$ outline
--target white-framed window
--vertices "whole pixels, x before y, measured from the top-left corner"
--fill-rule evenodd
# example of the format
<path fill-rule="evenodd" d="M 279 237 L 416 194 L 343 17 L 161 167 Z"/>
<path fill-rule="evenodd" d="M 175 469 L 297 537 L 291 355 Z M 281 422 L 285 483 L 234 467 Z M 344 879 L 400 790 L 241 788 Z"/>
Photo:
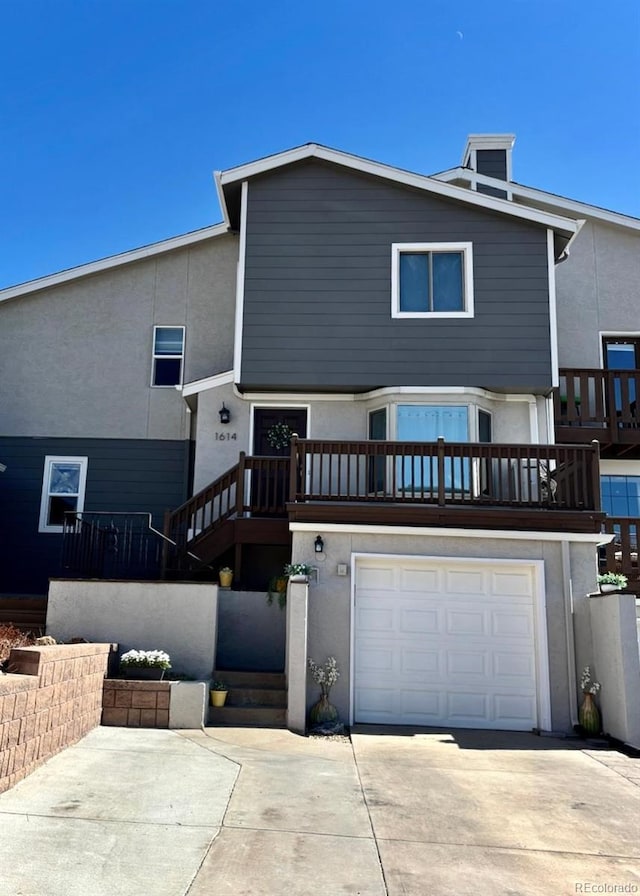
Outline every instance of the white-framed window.
<path fill-rule="evenodd" d="M 153 356 L 151 385 L 155 387 L 173 387 L 182 383 L 184 352 L 185 326 L 154 326 L 153 339 Z"/>
<path fill-rule="evenodd" d="M 467 242 L 433 243 L 392 243 L 392 318 L 471 318 L 474 314 L 472 242 Z"/>
<path fill-rule="evenodd" d="M 88 457 L 46 456 L 45 458 L 39 522 L 39 532 L 48 533 L 59 533 L 63 531 L 63 524 L 66 512 L 79 512 L 83 510 L 88 462 Z"/>

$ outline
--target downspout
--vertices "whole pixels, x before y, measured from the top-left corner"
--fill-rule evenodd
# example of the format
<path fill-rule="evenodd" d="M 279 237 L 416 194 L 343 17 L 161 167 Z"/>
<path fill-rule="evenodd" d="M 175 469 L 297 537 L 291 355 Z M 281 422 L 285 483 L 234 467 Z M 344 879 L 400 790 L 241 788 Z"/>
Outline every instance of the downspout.
<path fill-rule="evenodd" d="M 570 707 L 570 718 L 572 727 L 578 725 L 576 664 L 575 657 L 575 641 L 573 623 L 573 600 L 571 574 L 570 549 L 569 542 L 562 540 L 561 545 L 561 559 L 563 583 L 563 603 L 565 615 L 565 624 L 567 655 L 567 667 Z"/>

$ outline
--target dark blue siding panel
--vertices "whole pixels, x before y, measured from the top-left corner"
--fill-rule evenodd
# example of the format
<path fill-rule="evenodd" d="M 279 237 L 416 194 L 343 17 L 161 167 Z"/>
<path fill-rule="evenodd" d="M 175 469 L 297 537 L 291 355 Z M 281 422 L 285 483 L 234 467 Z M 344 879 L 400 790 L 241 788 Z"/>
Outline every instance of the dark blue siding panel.
<path fill-rule="evenodd" d="M 61 536 L 56 533 L 38 533 L 39 514 L 45 455 L 88 456 L 88 469 L 84 510 L 89 511 L 152 512 L 155 527 L 161 528 L 165 509 L 174 509 L 188 497 L 190 443 L 186 441 L 116 440 L 0 437 L 0 461 L 8 467 L 0 477 L 0 593 L 46 594 L 49 578 L 60 575 Z"/>
<path fill-rule="evenodd" d="M 477 150 L 476 155 L 476 168 L 479 174 L 506 181 L 507 179 L 507 154 L 505 149 L 498 150 Z"/>
<path fill-rule="evenodd" d="M 541 226 L 377 179 L 311 159 L 250 180 L 249 185 L 241 382 L 246 388 L 268 388 L 353 390 L 395 385 L 474 386 L 517 391 L 546 391 L 551 385 L 550 332 L 546 229 Z M 474 319 L 391 319 L 391 246 L 393 242 L 466 241 L 473 242 L 475 311 Z"/>

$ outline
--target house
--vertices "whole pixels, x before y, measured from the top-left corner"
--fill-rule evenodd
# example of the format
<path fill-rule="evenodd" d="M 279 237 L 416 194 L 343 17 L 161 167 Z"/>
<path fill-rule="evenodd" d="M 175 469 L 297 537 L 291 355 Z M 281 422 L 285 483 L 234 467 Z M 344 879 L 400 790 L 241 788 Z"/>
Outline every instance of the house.
<path fill-rule="evenodd" d="M 602 563 L 617 564 L 637 577 L 635 485 L 640 481 L 635 405 L 637 327 L 633 313 L 638 279 L 638 221 L 522 186 L 512 179 L 513 135 L 471 135 L 460 166 L 429 178 L 311 143 L 215 175 L 224 223 L 0 292 L 1 454 L 8 467 L 0 485 L 4 499 L 2 593 L 44 593 L 49 576 L 132 577 L 212 578 L 220 564 L 233 566 L 238 587 L 261 590 L 286 561 L 313 563 L 319 572 L 309 594 L 308 645 L 310 656 L 337 655 L 343 674 L 332 695 L 345 718 L 366 722 L 566 731 L 575 721 L 576 669 L 589 662 L 590 627 L 585 595 L 594 588 L 600 547 Z"/>

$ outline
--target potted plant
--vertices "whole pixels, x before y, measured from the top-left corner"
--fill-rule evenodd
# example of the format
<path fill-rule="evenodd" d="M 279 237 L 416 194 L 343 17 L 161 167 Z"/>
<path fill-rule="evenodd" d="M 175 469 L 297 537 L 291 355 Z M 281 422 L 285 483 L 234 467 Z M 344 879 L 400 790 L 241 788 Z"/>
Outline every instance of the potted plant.
<path fill-rule="evenodd" d="M 314 568 L 308 564 L 301 563 L 297 564 L 286 564 L 283 573 L 271 578 L 268 587 L 267 598 L 267 602 L 270 606 L 277 597 L 280 608 L 284 608 L 286 604 L 286 593 L 288 580 L 291 576 L 298 575 L 308 576 L 312 574 Z"/>
<path fill-rule="evenodd" d="M 597 577 L 598 584 L 601 593 L 611 592 L 621 590 L 626 587 L 628 580 L 626 576 L 622 574 L 613 572 L 605 572 Z"/>
<path fill-rule="evenodd" d="M 590 735 L 596 735 L 600 734 L 601 728 L 601 723 L 599 711 L 594 699 L 601 687 L 600 683 L 593 679 L 590 666 L 586 666 L 581 677 L 581 688 L 583 695 L 583 702 L 579 709 L 579 722 L 585 734 Z"/>
<path fill-rule="evenodd" d="M 166 652 L 159 650 L 130 650 L 120 656 L 120 668 L 126 678 L 140 680 L 163 680 L 165 670 L 171 669 L 170 657 Z"/>
<path fill-rule="evenodd" d="M 233 570 L 229 567 L 225 566 L 219 570 L 219 579 L 220 587 L 225 588 L 230 588 L 233 580 Z"/>
<path fill-rule="evenodd" d="M 220 707 L 224 706 L 228 692 L 227 684 L 220 680 L 212 680 L 210 686 L 210 697 L 211 705 L 215 707 Z"/>
<path fill-rule="evenodd" d="M 316 664 L 312 658 L 308 658 L 308 665 L 314 681 L 320 686 L 321 691 L 320 700 L 310 709 L 310 722 L 313 727 L 329 723 L 334 723 L 338 721 L 338 710 L 329 702 L 330 691 L 340 676 L 335 657 L 329 655 L 323 667 Z"/>

